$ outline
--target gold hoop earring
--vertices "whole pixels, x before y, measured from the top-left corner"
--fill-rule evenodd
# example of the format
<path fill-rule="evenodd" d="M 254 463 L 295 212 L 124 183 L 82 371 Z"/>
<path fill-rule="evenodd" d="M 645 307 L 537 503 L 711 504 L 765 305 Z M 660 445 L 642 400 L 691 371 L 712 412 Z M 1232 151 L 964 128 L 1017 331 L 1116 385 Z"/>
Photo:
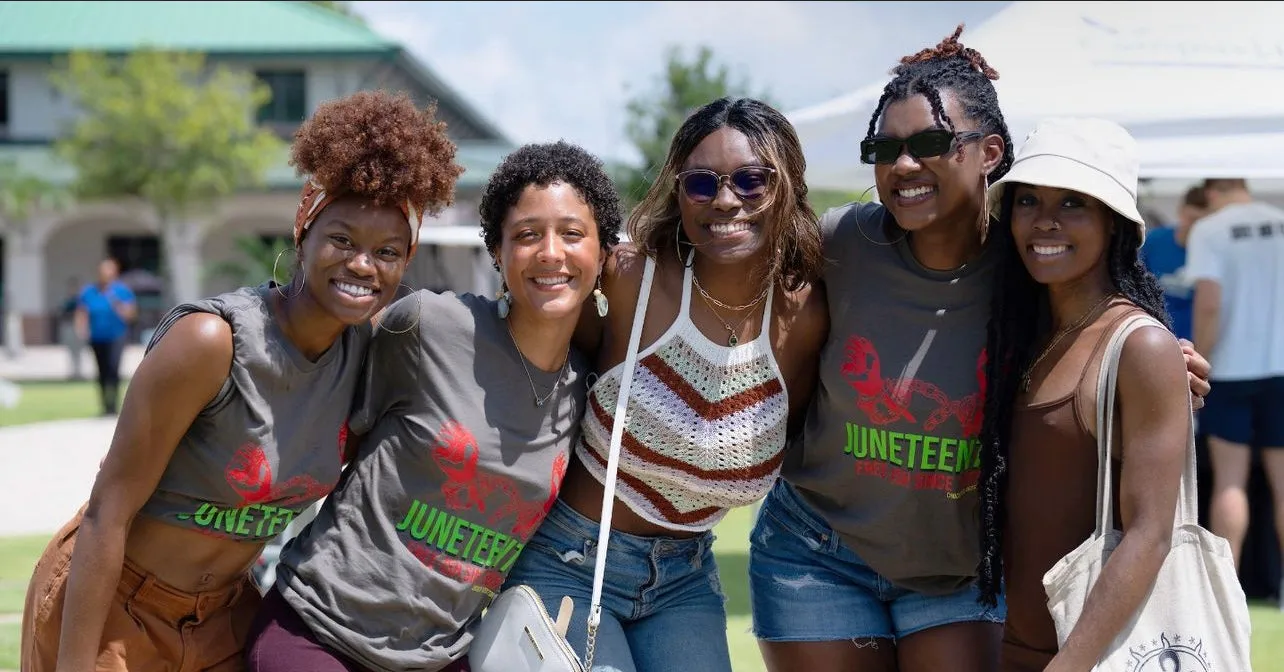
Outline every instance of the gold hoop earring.
<path fill-rule="evenodd" d="M 983 173 L 982 178 L 983 189 L 982 196 L 982 207 L 979 215 L 978 228 L 983 244 L 988 238 L 988 234 L 992 223 L 991 220 L 992 215 L 990 206 L 988 173 Z"/>
<path fill-rule="evenodd" d="M 283 299 L 293 299 L 298 297 L 303 290 L 306 283 L 306 275 L 303 275 L 299 288 L 292 295 L 286 295 L 280 288 L 280 284 L 277 280 L 278 277 L 277 272 L 280 256 L 287 250 L 282 248 L 275 257 L 272 272 L 271 282 L 273 283 L 274 289 Z"/>
<path fill-rule="evenodd" d="M 376 330 L 381 328 L 388 333 L 396 335 L 402 335 L 416 329 L 419 325 L 422 315 L 422 298 L 418 291 L 403 283 L 399 283 L 398 287 L 405 287 L 409 292 L 415 296 L 417 305 L 416 318 L 415 322 L 409 327 L 400 331 L 394 331 L 383 326 L 383 321 L 377 315 L 374 319 L 374 326 Z M 386 311 L 388 307 L 382 309 Z"/>
<path fill-rule="evenodd" d="M 857 205 L 857 210 L 856 225 L 859 233 L 870 243 L 880 246 L 893 246 L 898 244 L 905 240 L 909 232 L 898 225 L 895 227 L 902 231 L 902 235 L 897 239 L 885 242 L 881 242 L 873 239 L 865 233 L 861 217 L 861 209 Z M 859 202 L 863 203 L 866 195 L 875 187 L 871 186 L 864 191 L 859 198 Z M 888 212 L 884 206 L 882 213 L 885 218 Z"/>

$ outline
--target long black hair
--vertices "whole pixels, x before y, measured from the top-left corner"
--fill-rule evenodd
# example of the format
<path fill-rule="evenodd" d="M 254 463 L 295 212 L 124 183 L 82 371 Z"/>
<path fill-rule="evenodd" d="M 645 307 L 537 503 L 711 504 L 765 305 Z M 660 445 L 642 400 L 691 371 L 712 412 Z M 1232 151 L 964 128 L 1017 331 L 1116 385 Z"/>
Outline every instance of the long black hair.
<path fill-rule="evenodd" d="M 987 337 L 986 394 L 981 436 L 982 448 L 980 485 L 982 554 L 978 579 L 982 600 L 991 605 L 996 604 L 1002 572 L 1002 537 L 1006 516 L 1007 448 L 1021 374 L 1030 363 L 1044 327 L 1038 318 L 1047 300 L 1047 290 L 1032 278 L 1019 255 L 1011 230 L 1011 214 L 1015 198 L 1015 184 L 1009 183 L 1003 189 L 999 219 L 991 228 L 990 244 L 998 247 L 999 258 L 991 301 L 992 309 Z M 1155 276 L 1147 270 L 1139 258 L 1140 236 L 1135 223 L 1114 212 L 1114 230 L 1109 241 L 1107 260 L 1110 280 L 1120 294 L 1170 328 L 1171 322 L 1165 307 L 1162 288 Z"/>

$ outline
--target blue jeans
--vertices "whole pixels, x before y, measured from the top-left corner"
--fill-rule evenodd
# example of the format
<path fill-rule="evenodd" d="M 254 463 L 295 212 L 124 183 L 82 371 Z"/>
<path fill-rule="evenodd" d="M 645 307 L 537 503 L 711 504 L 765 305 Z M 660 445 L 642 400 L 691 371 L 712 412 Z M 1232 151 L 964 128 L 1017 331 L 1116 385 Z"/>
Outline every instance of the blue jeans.
<path fill-rule="evenodd" d="M 1007 607 L 1000 595 L 998 607 L 992 609 L 978 602 L 979 592 L 975 585 L 946 595 L 930 595 L 895 586 L 862 561 L 837 534 L 783 479 L 779 479 L 765 500 L 751 535 L 749 570 L 754 634 L 763 641 L 826 641 L 884 639 L 895 640 L 926 629 L 958 622 L 1004 622 Z"/>
<path fill-rule="evenodd" d="M 669 672 L 677 669 L 704 672 L 730 672 L 724 599 L 712 550 L 713 536 L 711 531 L 689 539 L 638 536 L 612 531 L 608 548 L 602 596 L 602 611 L 592 670 L 596 672 Z M 533 586 L 554 619 L 563 596 L 570 596 L 575 604 L 567 639 L 582 660 L 585 652 L 599 525 L 559 500 L 526 546 L 507 578 L 505 587 L 520 584 Z"/>

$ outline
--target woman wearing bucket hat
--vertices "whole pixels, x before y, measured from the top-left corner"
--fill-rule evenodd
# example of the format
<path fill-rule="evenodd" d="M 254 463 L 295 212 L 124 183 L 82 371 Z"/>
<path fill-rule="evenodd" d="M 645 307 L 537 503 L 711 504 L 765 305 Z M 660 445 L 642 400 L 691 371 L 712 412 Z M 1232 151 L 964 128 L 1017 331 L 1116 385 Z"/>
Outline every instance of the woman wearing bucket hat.
<path fill-rule="evenodd" d="M 999 76 L 978 52 L 959 43 L 961 28 L 938 45 L 902 59 L 873 113 L 860 159 L 873 164 L 880 203 L 853 203 L 828 211 L 821 221 L 828 264 L 823 271 L 831 327 L 820 357 L 818 383 L 800 438 L 792 444 L 779 481 L 766 499 L 751 536 L 749 571 L 755 635 L 770 670 L 938 670 L 989 672 L 997 667 L 1004 617 L 996 549 L 980 541 L 998 512 L 996 497 L 978 497 L 978 482 L 1001 475 L 984 449 L 995 442 L 987 391 L 1000 371 L 987 356 L 986 339 L 999 254 L 986 236 L 993 225 L 986 204 L 987 184 L 1004 176 L 1012 160 L 1012 145 L 992 81 Z M 1208 362 L 1190 350 L 1191 389 L 1207 393 Z"/>
<path fill-rule="evenodd" d="M 1007 487 L 990 480 L 982 484 L 982 498 L 1000 498 L 1000 529 L 986 529 L 990 551 L 1002 544 L 1008 609 L 1000 669 L 1011 672 L 1090 669 L 1143 602 L 1170 547 L 1181 475 L 1185 464 L 1191 422 L 1181 346 L 1169 329 L 1144 325 L 1125 338 L 1118 370 L 1119 440 L 1115 507 L 1124 535 L 1105 565 L 1080 618 L 1060 652 L 1043 580 L 1047 572 L 1091 535 L 1097 523 L 1098 457 L 1096 415 L 1097 375 L 1110 338 L 1127 317 L 1146 313 L 1168 326 L 1161 285 L 1137 258 L 1146 228 L 1136 202 L 1139 163 L 1136 142 L 1120 125 L 1102 119 L 1064 118 L 1044 120 L 1028 137 L 1007 174 L 990 187 L 991 204 L 1000 214 L 991 239 L 999 256 L 990 355 L 1011 372 L 994 380 L 992 409 L 1001 439 L 997 445 Z"/>

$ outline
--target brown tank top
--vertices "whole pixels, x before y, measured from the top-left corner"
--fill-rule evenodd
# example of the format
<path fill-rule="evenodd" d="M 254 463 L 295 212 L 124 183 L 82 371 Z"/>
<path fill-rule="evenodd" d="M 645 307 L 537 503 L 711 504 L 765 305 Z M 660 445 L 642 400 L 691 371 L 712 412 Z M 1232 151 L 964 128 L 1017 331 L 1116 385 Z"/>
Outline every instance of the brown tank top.
<path fill-rule="evenodd" d="M 1127 301 L 1118 300 L 1098 315 L 1091 323 L 1047 355 L 1041 372 L 1036 371 L 1029 391 L 1016 399 L 1010 438 L 1004 552 L 1007 613 L 1003 646 L 1002 672 L 1041 672 L 1057 652 L 1057 638 L 1042 580 L 1044 574 L 1094 532 L 1098 473 L 1097 440 L 1094 432 L 1097 376 L 1108 339 L 1123 318 L 1143 311 Z M 1119 466 L 1112 470 L 1115 482 L 1114 493 L 1118 493 Z M 1116 498 L 1114 521 L 1120 520 Z"/>

